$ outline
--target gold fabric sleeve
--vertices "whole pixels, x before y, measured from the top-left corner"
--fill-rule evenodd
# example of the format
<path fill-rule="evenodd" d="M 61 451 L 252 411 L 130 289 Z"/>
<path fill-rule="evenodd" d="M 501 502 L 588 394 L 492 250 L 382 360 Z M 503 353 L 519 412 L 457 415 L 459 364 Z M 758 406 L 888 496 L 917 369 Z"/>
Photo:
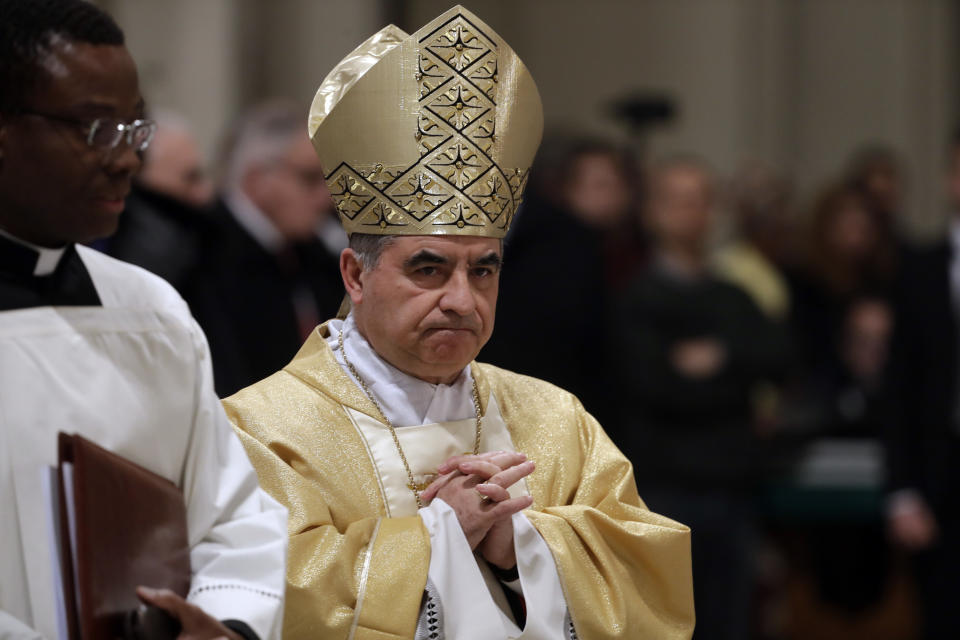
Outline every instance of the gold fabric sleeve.
<path fill-rule="evenodd" d="M 526 479 L 535 503 L 525 513 L 543 537 L 553 553 L 575 628 L 581 640 L 624 638 L 689 639 L 693 633 L 694 617 L 689 528 L 648 510 L 637 493 L 631 465 L 574 396 L 544 382 L 484 365 L 475 368 L 482 398 L 493 388 L 517 450 L 525 453 L 537 463 L 537 470 Z"/>
<path fill-rule="evenodd" d="M 254 466 L 264 489 L 288 508 L 290 539 L 283 637 L 288 640 L 325 638 L 388 639 L 411 638 L 414 634 L 429 563 L 429 537 L 419 517 L 386 518 L 376 475 L 363 443 L 340 404 L 286 369 L 224 401 L 224 406 Z M 312 337 L 302 352 L 316 350 Z M 308 358 L 307 367 L 316 369 L 316 362 Z M 353 386 L 346 377 L 337 381 Z"/>

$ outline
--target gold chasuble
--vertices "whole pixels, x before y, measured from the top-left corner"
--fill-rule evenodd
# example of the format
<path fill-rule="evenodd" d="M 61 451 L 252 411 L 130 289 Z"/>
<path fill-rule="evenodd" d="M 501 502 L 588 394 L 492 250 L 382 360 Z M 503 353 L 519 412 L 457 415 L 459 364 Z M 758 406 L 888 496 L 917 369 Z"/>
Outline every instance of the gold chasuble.
<path fill-rule="evenodd" d="M 289 509 L 290 544 L 284 639 L 319 638 L 393 639 L 414 637 L 430 563 L 430 538 L 417 512 L 390 516 L 381 472 L 355 415 L 379 421 L 379 411 L 339 365 L 326 341 L 330 334 L 326 324 L 315 330 L 291 363 L 281 371 L 223 401 L 265 489 Z M 580 640 L 614 638 L 689 639 L 694 621 L 688 528 L 648 510 L 636 492 L 631 466 L 574 396 L 545 382 L 477 363 L 471 364 L 484 415 L 495 402 L 515 450 L 525 452 L 538 466 L 525 481 L 534 505 L 524 513 L 548 545 L 555 562 L 573 625 Z"/>

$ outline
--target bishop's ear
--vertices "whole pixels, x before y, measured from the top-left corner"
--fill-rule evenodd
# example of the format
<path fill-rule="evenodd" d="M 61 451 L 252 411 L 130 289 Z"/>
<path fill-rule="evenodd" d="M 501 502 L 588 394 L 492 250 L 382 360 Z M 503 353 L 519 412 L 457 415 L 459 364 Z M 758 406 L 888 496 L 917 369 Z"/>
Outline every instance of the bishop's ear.
<path fill-rule="evenodd" d="M 362 275 L 364 270 L 362 262 L 359 255 L 350 248 L 346 248 L 341 252 L 340 259 L 340 270 L 346 292 L 354 306 L 362 301 L 362 292 L 363 288 Z"/>

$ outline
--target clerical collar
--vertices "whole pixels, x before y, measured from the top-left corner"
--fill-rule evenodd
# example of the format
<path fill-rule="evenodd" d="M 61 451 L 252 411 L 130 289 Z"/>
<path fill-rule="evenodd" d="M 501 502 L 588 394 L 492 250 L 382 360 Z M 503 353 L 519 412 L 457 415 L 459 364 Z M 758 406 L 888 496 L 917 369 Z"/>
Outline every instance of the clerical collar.
<path fill-rule="evenodd" d="M 348 357 L 380 404 L 388 420 L 397 427 L 431 424 L 469 419 L 475 417 L 475 408 L 473 404 L 473 378 L 468 365 L 452 384 L 435 384 L 421 380 L 399 370 L 381 357 L 358 330 L 352 314 L 344 320 L 332 320 L 327 324 L 330 334 L 327 341 L 343 371 L 359 385 L 347 367 L 337 345 L 340 332 L 344 331 L 344 342 Z"/>
<path fill-rule="evenodd" d="M 39 277 L 48 276 L 54 273 L 68 247 L 52 249 L 38 246 L 20 239 L 0 228 L 0 269 L 22 276 L 34 276 Z"/>
<path fill-rule="evenodd" d="M 229 210 L 239 225 L 263 248 L 270 253 L 279 253 L 287 243 L 282 234 L 268 217 L 245 194 L 238 190 L 233 190 L 226 193 L 223 197 Z"/>

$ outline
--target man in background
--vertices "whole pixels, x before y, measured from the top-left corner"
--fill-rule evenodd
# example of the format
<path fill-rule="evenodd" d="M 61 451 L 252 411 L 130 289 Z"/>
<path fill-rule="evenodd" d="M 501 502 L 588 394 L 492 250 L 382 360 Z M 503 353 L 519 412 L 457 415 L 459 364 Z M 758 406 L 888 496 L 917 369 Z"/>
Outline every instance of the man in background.
<path fill-rule="evenodd" d="M 203 239 L 210 218 L 208 209 L 213 199 L 213 184 L 195 136 L 186 120 L 174 113 L 160 110 L 150 113 L 157 125 L 157 130 L 149 148 L 143 153 L 143 168 L 136 178 L 116 233 L 102 244 L 109 255 L 142 267 L 165 279 L 183 294 L 200 259 Z"/>
<path fill-rule="evenodd" d="M 748 637 L 752 574 L 750 563 L 753 520 L 750 492 L 757 479 L 759 452 L 754 426 L 753 396 L 757 385 L 782 372 L 786 364 L 786 338 L 741 289 L 713 277 L 709 269 L 709 241 L 714 209 L 714 185 L 711 173 L 696 159 L 678 158 L 652 168 L 645 213 L 652 237 L 650 264 L 624 293 L 615 312 L 615 338 L 621 419 L 613 436 L 634 465 L 639 489 L 652 508 L 680 519 L 691 527 L 695 601 L 697 605 L 697 637 L 739 639 Z"/>
<path fill-rule="evenodd" d="M 304 337 L 323 319 L 336 312 L 343 295 L 336 255 L 319 237 L 326 222 L 336 225 L 322 169 L 303 126 L 301 111 L 284 102 L 268 102 L 246 112 L 228 138 L 224 156 L 224 183 L 198 267 L 186 297 L 209 340 L 213 356 L 216 387 L 221 396 L 228 395 L 282 367 L 296 352 Z"/>
<path fill-rule="evenodd" d="M 160 278 L 81 245 L 114 232 L 155 125 L 146 119 L 135 66 L 115 21 L 96 7 L 80 0 L 0 0 L 0 514 L 0 638 L 56 638 L 58 630 L 49 504 L 41 488 L 40 475 L 57 461 L 57 431 L 75 432 L 173 482 L 184 493 L 192 574 L 186 599 L 169 591 L 139 590 L 140 598 L 178 618 L 185 638 L 278 638 L 284 591 L 286 511 L 264 493 L 213 392 L 207 344 L 182 299 Z"/>
<path fill-rule="evenodd" d="M 960 533 L 960 504 L 957 500 L 960 482 L 960 333 L 958 317 L 960 299 L 960 134 L 951 143 L 947 183 L 952 215 L 946 238 L 931 247 L 906 252 L 902 262 L 900 282 L 897 289 L 888 394 L 895 407 L 890 413 L 887 456 L 889 476 L 888 520 L 893 541 L 914 552 L 923 614 L 924 638 L 955 638 L 960 636 L 960 617 L 955 604 L 960 591 L 960 549 L 956 542 Z"/>

